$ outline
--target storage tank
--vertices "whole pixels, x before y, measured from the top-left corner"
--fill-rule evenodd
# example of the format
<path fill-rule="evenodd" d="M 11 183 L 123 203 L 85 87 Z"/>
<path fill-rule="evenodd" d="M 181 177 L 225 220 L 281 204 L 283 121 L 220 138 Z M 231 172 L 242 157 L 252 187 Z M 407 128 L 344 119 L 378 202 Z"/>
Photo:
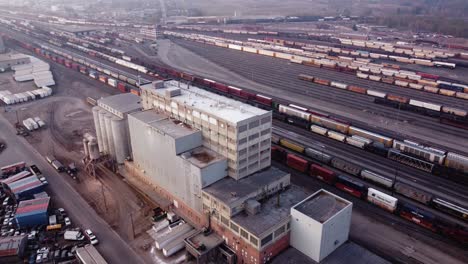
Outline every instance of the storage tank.
<path fill-rule="evenodd" d="M 95 128 L 96 133 L 97 141 L 99 147 L 99 151 L 103 152 L 102 141 L 101 127 L 100 123 L 99 114 L 99 107 L 95 106 L 92 110 L 93 112 L 93 116 Z"/>
<path fill-rule="evenodd" d="M 100 155 L 100 154 L 99 150 L 98 145 L 95 139 L 88 142 L 88 144 L 89 156 L 91 160 L 95 160 L 99 159 Z"/>
<path fill-rule="evenodd" d="M 127 133 L 125 120 L 123 120 L 115 116 L 114 116 L 111 121 L 112 131 L 112 137 L 114 141 L 115 155 L 115 160 L 120 164 L 124 163 L 125 159 L 129 156 L 128 143 L 128 137 Z"/>
<path fill-rule="evenodd" d="M 113 137 L 112 132 L 112 121 L 113 115 L 109 113 L 108 112 L 105 116 L 105 121 L 106 133 L 108 145 L 108 153 L 111 157 L 115 158 L 115 149 Z"/>
<path fill-rule="evenodd" d="M 82 142 L 83 142 L 84 153 L 85 157 L 88 157 L 89 156 L 88 143 L 89 143 L 88 139 L 84 138 L 83 138 Z"/>
<path fill-rule="evenodd" d="M 102 151 L 101 152 L 105 154 L 108 154 L 109 148 L 107 136 L 107 131 L 105 123 L 105 117 L 107 113 L 105 110 L 101 109 L 100 108 L 99 115 L 99 121 L 101 134 L 102 140 L 102 146 L 99 146 L 100 150 L 102 147 Z"/>

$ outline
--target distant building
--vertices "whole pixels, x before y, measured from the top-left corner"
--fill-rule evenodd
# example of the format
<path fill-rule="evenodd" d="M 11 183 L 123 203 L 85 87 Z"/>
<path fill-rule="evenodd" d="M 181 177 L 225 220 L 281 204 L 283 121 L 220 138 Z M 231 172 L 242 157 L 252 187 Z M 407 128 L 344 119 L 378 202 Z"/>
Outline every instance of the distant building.
<path fill-rule="evenodd" d="M 140 30 L 139 34 L 145 39 L 152 41 L 156 41 L 157 37 L 157 31 L 155 27 L 141 27 Z"/>
<path fill-rule="evenodd" d="M 0 54 L 0 72 L 11 68 L 12 66 L 26 64 L 30 63 L 30 59 L 28 56 L 21 54 L 9 53 L 5 53 L 7 54 Z"/>
<path fill-rule="evenodd" d="M 155 109 L 191 126 L 201 131 L 204 146 L 228 158 L 228 175 L 238 180 L 270 166 L 271 162 L 271 135 L 272 113 L 232 99 L 212 93 L 202 89 L 175 81 L 161 81 L 141 86 L 141 94 L 143 109 Z"/>
<path fill-rule="evenodd" d="M 348 240 L 349 232 L 351 223 L 352 203 L 344 199 L 324 190 L 320 190 L 315 193 L 296 205 L 291 210 L 291 245 L 315 261 L 319 262 Z"/>

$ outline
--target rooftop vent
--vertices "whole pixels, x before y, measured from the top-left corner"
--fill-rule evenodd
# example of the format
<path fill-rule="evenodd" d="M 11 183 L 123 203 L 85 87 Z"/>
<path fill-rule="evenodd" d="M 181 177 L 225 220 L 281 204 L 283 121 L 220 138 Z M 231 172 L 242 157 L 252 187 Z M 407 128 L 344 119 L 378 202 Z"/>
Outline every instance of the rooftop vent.
<path fill-rule="evenodd" d="M 253 199 L 249 199 L 248 201 L 247 199 L 245 206 L 245 210 L 248 215 L 254 215 L 260 212 L 261 206 L 261 204 L 257 201 Z"/>
<path fill-rule="evenodd" d="M 165 96 L 166 98 L 170 98 L 181 95 L 181 90 L 178 88 L 170 88 L 166 90 L 165 91 Z"/>
<path fill-rule="evenodd" d="M 165 88 L 164 87 L 164 81 L 158 80 L 159 81 L 155 81 L 152 83 L 154 88 L 157 89 Z"/>

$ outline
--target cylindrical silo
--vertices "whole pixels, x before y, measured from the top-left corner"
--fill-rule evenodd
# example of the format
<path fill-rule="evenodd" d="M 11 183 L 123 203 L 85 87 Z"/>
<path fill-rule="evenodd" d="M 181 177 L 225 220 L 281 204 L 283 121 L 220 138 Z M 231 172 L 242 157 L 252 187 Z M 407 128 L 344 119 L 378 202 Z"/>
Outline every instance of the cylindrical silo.
<path fill-rule="evenodd" d="M 126 124 L 125 120 L 123 120 L 115 116 L 112 120 L 112 133 L 114 141 L 115 155 L 115 160 L 116 160 L 118 164 L 122 164 L 129 155 L 128 144 L 127 140 L 128 141 L 126 128 Z"/>
<path fill-rule="evenodd" d="M 108 112 L 105 116 L 105 124 L 107 135 L 108 149 L 108 153 L 111 157 L 115 158 L 115 150 L 113 137 L 112 132 L 112 124 L 111 126 L 113 115 L 109 113 Z"/>
<path fill-rule="evenodd" d="M 108 134 L 106 128 L 105 121 L 105 117 L 107 113 L 108 112 L 102 109 L 99 112 L 99 121 L 101 134 L 102 140 L 102 147 L 100 143 L 99 145 L 99 149 L 102 153 L 107 154 L 109 153 L 109 149 L 107 135 Z"/>
<path fill-rule="evenodd" d="M 96 133 L 97 141 L 99 148 L 100 151 L 103 152 L 102 143 L 101 124 L 100 125 L 99 113 L 100 109 L 98 106 L 94 106 L 92 110 L 93 112 L 93 116 L 95 128 Z"/>
<path fill-rule="evenodd" d="M 99 149 L 96 140 L 91 140 L 90 142 L 89 140 L 88 146 L 89 152 L 89 156 L 91 160 L 95 160 L 99 159 L 100 155 Z"/>
<path fill-rule="evenodd" d="M 82 142 L 83 142 L 84 153 L 85 157 L 88 157 L 89 156 L 88 143 L 89 142 L 87 138 L 83 138 Z"/>

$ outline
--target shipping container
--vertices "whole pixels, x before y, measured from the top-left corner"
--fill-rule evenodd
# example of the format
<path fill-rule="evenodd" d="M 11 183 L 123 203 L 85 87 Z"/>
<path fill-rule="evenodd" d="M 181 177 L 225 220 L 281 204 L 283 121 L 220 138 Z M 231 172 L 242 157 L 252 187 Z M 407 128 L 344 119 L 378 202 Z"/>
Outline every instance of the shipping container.
<path fill-rule="evenodd" d="M 329 132 L 328 130 L 327 137 L 328 137 L 337 141 L 344 142 L 346 138 L 346 135 L 345 135 L 341 133 L 335 132 L 330 130 Z"/>
<path fill-rule="evenodd" d="M 299 144 L 286 139 L 281 139 L 280 141 L 280 145 L 289 149 L 295 151 L 299 153 L 303 153 L 304 152 L 304 148 L 303 146 Z"/>
<path fill-rule="evenodd" d="M 319 179 L 320 180 L 325 182 L 329 184 L 334 184 L 334 183 L 336 179 L 336 174 L 332 171 L 326 168 L 320 166 L 316 164 L 311 164 L 310 167 L 310 175 Z"/>
<path fill-rule="evenodd" d="M 298 77 L 299 79 L 307 81 L 313 82 L 314 78 L 313 76 L 303 74 L 299 74 Z"/>
<path fill-rule="evenodd" d="M 392 196 L 372 188 L 368 188 L 367 200 L 371 203 L 372 203 L 388 211 L 393 213 L 396 209 L 397 207 L 398 199 Z"/>
<path fill-rule="evenodd" d="M 333 158 L 331 161 L 331 165 L 335 168 L 339 169 L 340 170 L 356 176 L 360 175 L 360 173 L 362 169 L 363 168 L 359 166 L 350 162 L 343 160 L 339 158 Z"/>
<path fill-rule="evenodd" d="M 308 161 L 297 156 L 293 154 L 288 154 L 287 157 L 286 164 L 290 167 L 301 172 L 306 172 L 308 168 Z"/>
<path fill-rule="evenodd" d="M 324 117 L 312 114 L 311 113 L 310 120 L 311 122 L 330 129 L 338 131 L 344 134 L 347 134 L 349 126 L 348 124 L 344 124 L 336 121 L 329 118 Z"/>
<path fill-rule="evenodd" d="M 405 104 L 408 103 L 409 99 L 405 97 L 401 96 L 394 95 L 390 94 L 388 94 L 387 97 L 388 100 L 396 102 Z"/>
<path fill-rule="evenodd" d="M 346 84 L 341 83 L 332 81 L 330 84 L 330 86 L 335 87 L 341 89 L 347 89 L 348 85 Z"/>
<path fill-rule="evenodd" d="M 327 154 L 320 150 L 318 150 L 311 148 L 305 148 L 305 150 L 304 152 L 306 155 L 308 157 L 326 164 L 329 164 L 332 158 L 331 156 Z"/>
<path fill-rule="evenodd" d="M 393 139 L 389 137 L 384 136 L 362 129 L 356 127 L 350 126 L 349 129 L 349 134 L 351 135 L 355 135 L 370 139 L 381 143 L 385 146 L 387 147 L 391 147 L 393 143 Z"/>
<path fill-rule="evenodd" d="M 358 86 L 350 85 L 348 86 L 348 90 L 354 92 L 362 94 L 366 94 L 367 92 L 368 91 L 364 88 Z"/>
<path fill-rule="evenodd" d="M 314 78 L 314 82 L 322 85 L 327 85 L 327 87 L 330 83 L 330 81 L 323 79 L 318 78 Z"/>
<path fill-rule="evenodd" d="M 255 101 L 259 103 L 264 105 L 271 106 L 272 104 L 272 98 L 268 97 L 258 94 L 255 97 Z"/>
<path fill-rule="evenodd" d="M 396 182 L 394 186 L 395 192 L 414 200 L 420 202 L 424 204 L 429 205 L 433 197 L 433 195 L 431 194 L 416 188 L 400 182 Z"/>
<path fill-rule="evenodd" d="M 352 195 L 359 198 L 363 198 L 367 193 L 367 189 L 365 185 L 351 178 L 344 175 L 339 175 L 336 180 L 335 186 L 340 189 L 351 194 Z"/>
<path fill-rule="evenodd" d="M 364 180 L 370 181 L 381 186 L 391 189 L 393 188 L 394 180 L 380 175 L 375 173 L 368 170 L 362 170 L 360 174 L 361 178 L 366 179 Z"/>
<path fill-rule="evenodd" d="M 318 134 L 322 135 L 327 136 L 328 129 L 324 128 L 320 126 L 315 125 L 311 125 L 311 131 Z"/>
<path fill-rule="evenodd" d="M 435 224 L 436 218 L 431 213 L 427 212 L 424 210 L 413 205 L 405 203 L 401 203 L 399 209 L 399 215 L 403 218 L 415 223 L 423 227 L 431 230 L 435 232 L 437 231 Z"/>

